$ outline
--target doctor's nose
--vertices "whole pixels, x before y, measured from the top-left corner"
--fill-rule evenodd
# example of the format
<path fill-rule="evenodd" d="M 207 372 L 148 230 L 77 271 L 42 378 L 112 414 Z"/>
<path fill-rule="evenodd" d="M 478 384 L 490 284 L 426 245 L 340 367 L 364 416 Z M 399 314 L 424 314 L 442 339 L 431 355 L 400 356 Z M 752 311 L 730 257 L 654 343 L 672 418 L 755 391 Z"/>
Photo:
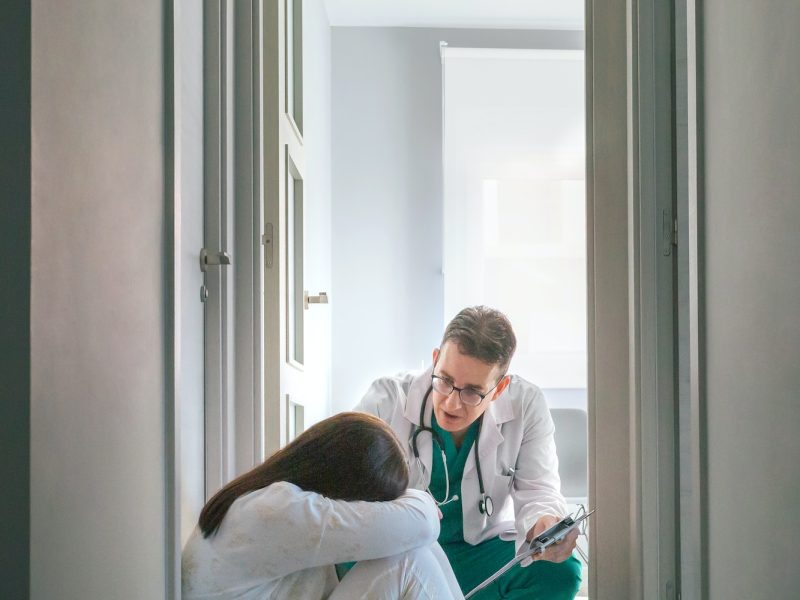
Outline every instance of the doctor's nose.
<path fill-rule="evenodd" d="M 448 406 L 452 406 L 456 408 L 461 406 L 462 404 L 459 390 L 453 389 L 446 397 L 444 401 Z"/>

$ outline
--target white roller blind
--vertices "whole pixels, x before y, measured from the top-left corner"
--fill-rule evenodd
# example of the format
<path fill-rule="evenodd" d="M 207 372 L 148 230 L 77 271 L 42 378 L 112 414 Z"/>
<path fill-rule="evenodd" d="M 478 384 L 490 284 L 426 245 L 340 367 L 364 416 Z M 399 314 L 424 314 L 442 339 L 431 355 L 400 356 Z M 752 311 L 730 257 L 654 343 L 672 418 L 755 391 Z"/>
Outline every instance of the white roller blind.
<path fill-rule="evenodd" d="M 586 302 L 584 64 L 583 51 L 442 48 L 443 73 L 444 254 L 444 322 L 466 305 L 487 304 L 503 310 L 512 320 L 519 339 L 519 348 L 511 369 L 547 388 L 586 388 Z"/>

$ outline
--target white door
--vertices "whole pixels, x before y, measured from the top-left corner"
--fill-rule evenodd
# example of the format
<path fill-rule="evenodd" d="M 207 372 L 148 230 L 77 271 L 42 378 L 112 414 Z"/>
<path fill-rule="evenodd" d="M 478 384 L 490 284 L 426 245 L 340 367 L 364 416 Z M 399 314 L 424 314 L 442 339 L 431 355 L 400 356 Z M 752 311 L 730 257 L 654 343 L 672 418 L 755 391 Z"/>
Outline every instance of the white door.
<path fill-rule="evenodd" d="M 306 376 L 306 312 L 312 305 L 327 301 L 327 296 L 318 294 L 309 298 L 305 287 L 304 270 L 306 249 L 305 228 L 305 152 L 303 134 L 302 0 L 280 0 L 264 4 L 264 27 L 264 235 L 265 267 L 264 290 L 264 353 L 265 393 L 264 416 L 265 448 L 267 455 L 283 445 L 304 429 Z"/>

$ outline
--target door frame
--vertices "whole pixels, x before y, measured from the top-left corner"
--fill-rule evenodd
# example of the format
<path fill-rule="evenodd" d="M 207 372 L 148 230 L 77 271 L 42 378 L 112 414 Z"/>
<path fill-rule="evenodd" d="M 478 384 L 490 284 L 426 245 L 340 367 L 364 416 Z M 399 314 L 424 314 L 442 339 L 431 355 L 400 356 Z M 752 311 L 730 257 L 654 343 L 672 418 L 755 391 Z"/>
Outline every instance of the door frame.
<path fill-rule="evenodd" d="M 634 115 L 651 115 L 653 97 L 639 93 L 640 80 L 633 73 L 634 56 L 641 65 L 648 29 L 642 26 L 641 15 L 652 14 L 654 0 L 586 0 L 587 127 L 587 227 L 589 315 L 589 386 L 590 502 L 601 509 L 592 528 L 591 547 L 594 565 L 590 575 L 590 596 L 642 598 L 649 571 L 666 549 L 652 546 L 651 531 L 644 538 L 642 503 L 646 498 L 661 499 L 664 486 L 653 488 L 653 475 L 642 472 L 652 461 L 652 453 L 643 465 L 641 447 L 653 419 L 672 398 L 665 398 L 660 390 L 645 407 L 638 404 L 642 389 L 659 382 L 642 369 L 661 357 L 666 346 L 648 337 L 636 338 L 636 333 L 660 326 L 650 309 L 658 303 L 659 286 L 641 285 L 643 280 L 652 281 L 651 262 L 659 242 L 654 226 L 640 228 L 639 217 L 659 210 L 641 190 L 660 181 L 659 169 L 644 175 L 640 167 L 643 155 L 653 157 L 660 166 L 672 160 L 659 152 L 652 137 L 640 137 L 641 123 L 634 121 Z M 176 136 L 180 129 L 179 95 L 180 81 L 177 65 L 179 11 L 175 0 L 164 2 L 165 44 L 165 279 L 168 284 L 165 310 L 166 332 L 165 384 L 167 391 L 165 438 L 165 519 L 166 541 L 165 557 L 166 597 L 180 598 L 179 471 L 180 426 L 179 399 L 180 307 L 180 185 L 175 173 L 180 157 Z M 280 2 L 253 2 L 253 126 L 260 124 L 253 143 L 253 174 L 280 160 L 280 145 L 267 143 L 282 125 L 271 113 L 265 120 L 264 108 L 280 103 L 276 86 L 265 86 L 263 81 L 276 81 L 284 58 L 278 36 L 264 34 L 269 23 L 279 23 Z M 280 439 L 286 404 L 271 398 L 264 383 L 264 400 L 249 398 L 253 410 L 262 410 L 263 439 Z M 275 178 L 267 172 L 260 180 L 255 174 L 252 188 L 258 201 L 274 198 Z M 263 351 L 261 380 L 279 376 L 280 362 L 269 361 L 269 352 Z M 260 252 L 252 271 L 264 274 L 263 286 L 281 285 L 280 281 L 271 279 Z M 252 232 L 263 245 L 263 224 L 271 219 L 267 202 Z M 265 318 L 261 330 L 265 338 L 284 335 L 279 324 Z M 697 275 L 697 221 L 688 225 L 694 233 L 693 273 Z M 697 138 L 690 141 L 689 171 L 696 167 Z M 677 526 L 659 518 L 656 530 L 675 533 Z M 691 406 L 697 416 L 699 394 L 691 395 Z M 694 440 L 699 443 L 698 422 L 693 423 Z M 262 458 L 268 447 L 256 447 L 255 454 Z M 661 56 L 664 50 L 657 44 L 652 51 Z M 690 83 L 697 73 L 689 65 Z M 264 59 L 269 56 L 281 56 L 278 61 Z M 278 431 L 270 430 L 274 417 Z M 257 354 L 258 340 L 250 348 Z M 695 503 L 695 516 L 703 514 Z M 275 251 L 274 262 L 283 259 Z M 695 288 L 695 316 L 698 292 Z"/>
<path fill-rule="evenodd" d="M 180 459 L 181 453 L 180 384 L 179 373 L 181 341 L 180 319 L 181 315 L 181 240 L 180 131 L 181 118 L 180 101 L 180 23 L 179 0 L 166 0 L 163 5 L 164 75 L 164 230 L 165 258 L 164 262 L 165 296 L 164 317 L 165 321 L 164 360 L 165 395 L 164 466 L 165 491 L 164 506 L 165 546 L 164 550 L 165 584 L 165 598 L 172 600 L 181 598 L 181 552 Z"/>
<path fill-rule="evenodd" d="M 206 490 L 209 497 L 230 480 L 261 462 L 264 458 L 263 411 L 264 380 L 261 367 L 263 359 L 263 257 L 261 253 L 263 198 L 260 158 L 263 145 L 260 133 L 261 113 L 261 25 L 258 1 L 204 0 L 204 16 L 206 76 L 205 141 L 206 203 L 220 208 L 206 211 L 206 246 L 231 253 L 231 265 L 206 273 L 210 295 L 206 305 Z"/>
<path fill-rule="evenodd" d="M 675 0 L 675 38 L 676 116 L 675 141 L 677 238 L 684 241 L 678 247 L 677 284 L 677 305 L 679 329 L 677 355 L 679 382 L 678 407 L 678 441 L 680 448 L 678 463 L 680 499 L 679 503 L 680 587 L 681 595 L 686 598 L 708 598 L 708 514 L 705 391 L 704 287 L 701 275 L 703 267 L 703 154 L 702 35 L 702 2 L 698 0 Z"/>
<path fill-rule="evenodd" d="M 672 122 L 672 4 L 651 0 L 586 0 L 587 128 L 587 233 L 589 336 L 589 503 L 599 508 L 590 536 L 590 597 L 677 598 L 679 583 L 677 485 L 675 330 L 674 297 L 675 281 L 674 216 Z"/>
<path fill-rule="evenodd" d="M 262 244 L 264 195 L 262 186 L 261 155 L 263 144 L 261 132 L 262 113 L 261 106 L 262 83 L 261 62 L 262 25 L 259 9 L 261 2 L 257 0 L 244 1 L 233 0 L 235 29 L 233 44 L 235 83 L 233 93 L 235 138 L 233 146 L 234 156 L 234 188 L 235 204 L 233 209 L 236 234 L 233 247 L 238 260 L 234 263 L 235 275 L 235 305 L 234 344 L 236 358 L 233 371 L 235 396 L 233 400 L 235 416 L 233 445 L 235 470 L 238 475 L 264 460 L 264 402 L 263 397 L 264 381 L 262 370 L 264 346 L 263 327 L 263 307 L 264 271 Z"/>
<path fill-rule="evenodd" d="M 232 145 L 234 131 L 233 76 L 233 10 L 226 0 L 203 0 L 203 27 L 204 103 L 203 107 L 204 185 L 204 247 L 211 252 L 225 251 L 232 255 L 232 265 L 209 267 L 204 276 L 204 283 L 208 291 L 204 309 L 204 338 L 205 474 L 207 499 L 233 477 L 233 419 L 236 413 L 232 404 L 233 388 L 231 350 L 234 319 L 231 286 L 235 281 L 232 270 L 240 259 L 231 246 L 235 239 L 231 207 L 234 201 L 233 176 L 234 155 Z"/>
<path fill-rule="evenodd" d="M 263 194 L 260 176 L 260 89 L 261 21 L 257 12 L 260 1 L 228 4 L 226 31 L 219 31 L 219 39 L 208 39 L 204 24 L 204 54 L 210 42 L 224 45 L 229 58 L 220 92 L 228 95 L 218 118 L 225 114 L 228 130 L 210 140 L 225 156 L 217 161 L 228 169 L 230 203 L 224 233 L 234 246 L 231 273 L 224 276 L 237 287 L 234 293 L 226 287 L 226 308 L 219 306 L 220 336 L 218 350 L 221 394 L 205 411 L 214 413 L 209 427 L 219 433 L 212 445 L 215 477 L 206 487 L 207 496 L 236 475 L 250 468 L 264 458 L 263 431 L 262 316 L 263 260 L 260 252 Z M 180 470 L 181 434 L 181 303 L 181 283 L 182 240 L 181 221 L 181 73 L 180 69 L 181 17 L 180 0 L 165 0 L 163 5 L 164 33 L 164 115 L 165 289 L 165 429 L 164 433 L 165 521 L 165 598 L 181 598 L 181 474 Z M 204 108 L 204 122 L 208 117 L 208 110 Z M 234 27 L 237 35 L 227 35 Z M 233 0 L 222 0 L 223 7 Z"/>

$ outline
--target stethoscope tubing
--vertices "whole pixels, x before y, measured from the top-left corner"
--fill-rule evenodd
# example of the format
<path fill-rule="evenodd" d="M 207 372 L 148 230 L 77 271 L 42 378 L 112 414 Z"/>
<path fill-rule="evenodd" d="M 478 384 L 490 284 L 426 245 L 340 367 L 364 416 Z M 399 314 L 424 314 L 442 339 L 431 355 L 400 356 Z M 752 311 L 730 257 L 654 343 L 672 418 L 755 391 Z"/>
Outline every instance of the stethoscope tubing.
<path fill-rule="evenodd" d="M 444 500 L 440 502 L 434 498 L 437 506 L 442 506 L 458 498 L 456 496 L 450 499 L 450 488 L 449 475 L 443 441 L 438 433 L 424 424 L 424 415 L 428 400 L 432 391 L 432 384 L 424 395 L 420 411 L 419 423 L 412 434 L 411 441 L 412 451 L 419 466 L 423 466 L 419 453 L 417 443 L 417 436 L 424 431 L 430 432 L 432 441 L 439 447 L 445 472 L 446 491 Z M 482 425 L 483 415 L 480 416 L 474 446 L 476 469 L 478 478 L 479 490 L 481 497 L 478 503 L 479 512 L 490 517 L 493 513 L 493 499 L 485 492 L 479 455 L 479 441 Z M 429 493 L 433 496 L 428 487 Z"/>

